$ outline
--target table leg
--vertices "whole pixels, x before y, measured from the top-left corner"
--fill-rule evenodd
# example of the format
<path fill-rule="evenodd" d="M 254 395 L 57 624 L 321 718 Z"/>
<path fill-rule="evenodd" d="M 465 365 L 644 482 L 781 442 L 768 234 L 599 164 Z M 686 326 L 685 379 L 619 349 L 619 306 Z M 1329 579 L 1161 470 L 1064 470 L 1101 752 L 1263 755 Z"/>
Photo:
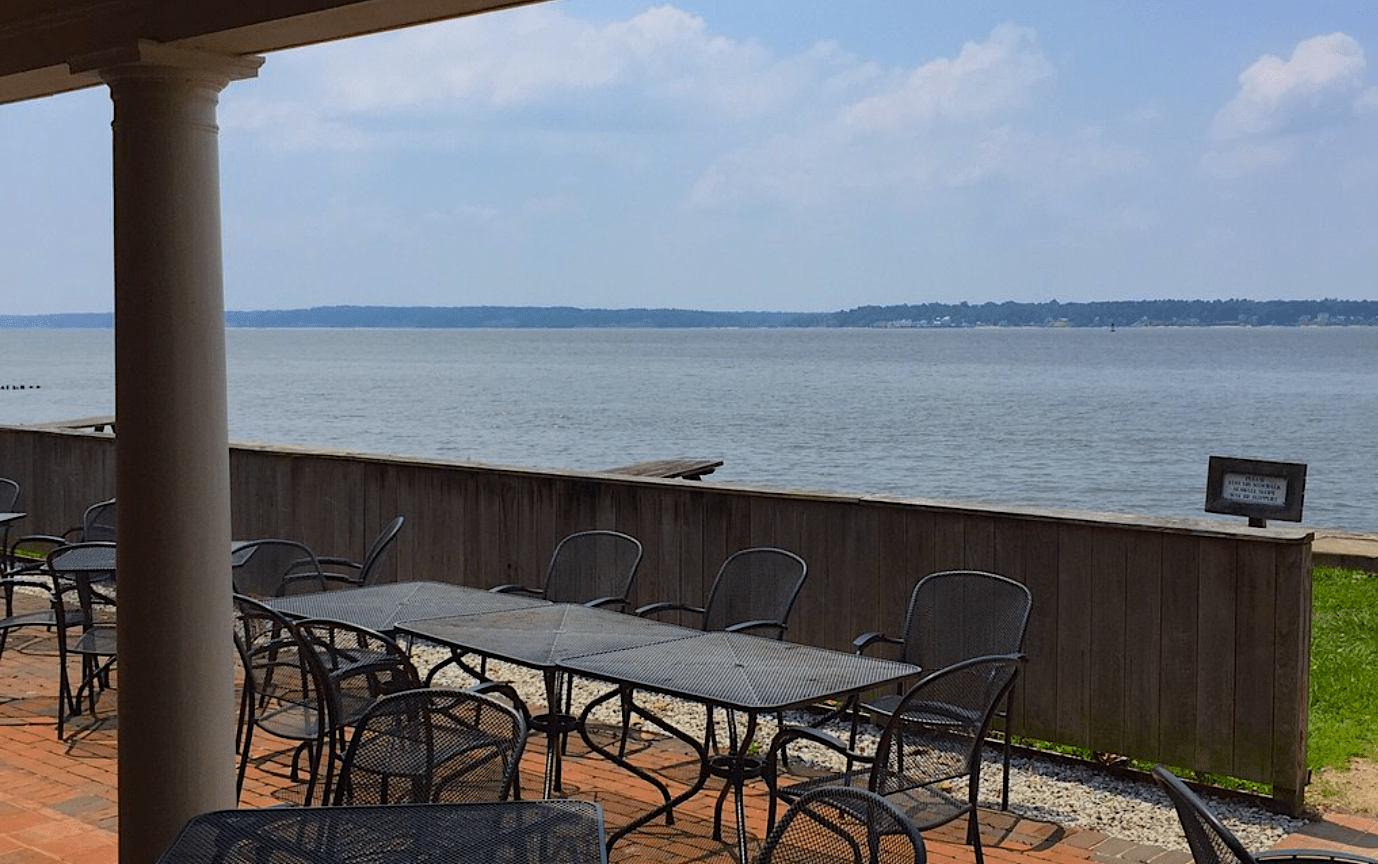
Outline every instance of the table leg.
<path fill-rule="evenodd" d="M 761 773 L 761 761 L 750 755 L 749 751 L 755 735 L 757 716 L 755 712 L 748 712 L 746 728 L 739 741 L 737 733 L 735 711 L 728 709 L 727 714 L 729 733 L 729 751 L 727 755 L 710 759 L 710 772 L 715 776 L 723 777 L 726 781 L 718 797 L 715 807 L 713 838 L 722 841 L 722 811 L 724 802 L 730 790 L 734 795 L 734 805 L 737 828 L 737 842 L 740 862 L 747 862 L 747 848 L 744 806 L 744 786 L 746 779 L 759 777 Z"/>
<path fill-rule="evenodd" d="M 634 702 L 634 689 L 623 685 L 590 701 L 581 714 L 577 729 L 589 749 L 636 775 L 658 789 L 664 798 L 664 803 L 610 835 L 605 845 L 609 853 L 618 840 L 664 814 L 667 825 L 673 825 L 673 808 L 690 799 L 704 787 L 710 774 L 708 751 L 699 740 Z M 600 746 L 588 732 L 587 719 L 595 708 L 606 701 L 622 696 L 630 711 L 662 728 L 691 747 L 699 755 L 700 769 L 698 776 L 688 789 L 672 798 L 667 787 L 660 779 L 630 763 L 623 754 Z"/>
<path fill-rule="evenodd" d="M 548 708 L 544 714 L 532 717 L 532 727 L 538 731 L 545 731 L 547 738 L 547 746 L 544 788 L 544 797 L 549 798 L 555 793 L 562 793 L 562 754 L 565 738 L 576 729 L 582 730 L 582 721 L 563 712 L 562 704 L 564 674 L 554 670 L 548 670 L 543 674 Z"/>

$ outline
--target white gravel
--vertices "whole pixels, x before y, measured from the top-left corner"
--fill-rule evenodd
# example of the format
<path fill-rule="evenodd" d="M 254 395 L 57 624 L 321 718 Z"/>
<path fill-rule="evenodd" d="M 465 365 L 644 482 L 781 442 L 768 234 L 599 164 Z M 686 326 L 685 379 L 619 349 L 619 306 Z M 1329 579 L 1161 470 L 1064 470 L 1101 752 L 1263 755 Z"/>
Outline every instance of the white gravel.
<path fill-rule="evenodd" d="M 1186 851 L 1187 845 L 1175 812 L 1156 783 L 1117 775 L 1099 767 L 1052 758 L 1016 755 L 1011 762 L 1010 810 L 1022 816 L 1074 828 L 1092 830 L 1127 841 Z M 1265 849 L 1305 823 L 1240 799 L 1213 797 L 1208 801 L 1213 812 L 1251 849 Z M 698 736 L 704 732 L 705 712 L 702 706 L 665 697 L 642 696 L 646 705 L 682 729 Z M 511 682 L 528 705 L 544 705 L 545 698 L 541 675 L 528 669 L 489 661 L 488 674 L 493 679 Z M 1001 784 L 1000 753 L 987 750 L 981 782 L 983 805 L 998 809 Z M 574 690 L 575 710 L 590 699 L 607 692 L 609 685 L 576 679 Z M 417 644 L 412 655 L 422 670 L 448 655 L 445 651 Z M 790 746 L 791 762 L 815 762 L 827 768 L 826 752 Z M 437 685 L 466 686 L 474 682 L 452 666 L 438 676 Z M 614 699 L 591 717 L 596 722 L 614 726 L 621 722 Z M 755 739 L 765 745 L 777 729 L 774 716 L 761 716 Z M 787 712 L 785 723 L 804 723 L 814 718 L 799 712 Z M 826 728 L 846 741 L 847 727 L 841 723 Z M 720 741 L 725 734 L 719 725 Z"/>

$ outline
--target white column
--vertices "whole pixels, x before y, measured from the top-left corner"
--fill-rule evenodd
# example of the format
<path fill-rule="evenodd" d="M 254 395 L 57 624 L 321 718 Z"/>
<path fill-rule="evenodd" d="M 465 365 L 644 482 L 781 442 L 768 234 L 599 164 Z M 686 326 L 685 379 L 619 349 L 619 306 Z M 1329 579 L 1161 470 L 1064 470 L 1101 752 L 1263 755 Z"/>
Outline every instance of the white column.
<path fill-rule="evenodd" d="M 230 520 L 226 384 L 216 108 L 219 92 L 230 80 L 254 75 L 262 58 L 221 56 L 141 42 L 125 51 L 85 60 L 109 85 L 113 102 L 114 231 L 119 613 L 118 619 L 119 825 L 121 864 L 150 864 L 163 850 L 186 820 L 197 813 L 234 806 L 234 664 L 229 550 Z"/>

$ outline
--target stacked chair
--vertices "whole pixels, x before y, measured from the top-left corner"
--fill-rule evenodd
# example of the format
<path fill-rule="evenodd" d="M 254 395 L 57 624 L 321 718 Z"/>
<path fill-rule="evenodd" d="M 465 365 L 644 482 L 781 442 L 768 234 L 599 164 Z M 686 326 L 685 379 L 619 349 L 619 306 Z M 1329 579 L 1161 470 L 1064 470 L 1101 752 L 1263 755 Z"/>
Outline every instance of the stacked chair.
<path fill-rule="evenodd" d="M 329 802 L 343 742 L 348 731 L 382 695 L 420 687 L 419 677 L 405 651 L 389 636 L 345 622 L 320 619 L 291 621 L 256 599 L 235 594 L 238 622 L 235 637 L 244 673 L 236 744 L 240 755 L 237 789 L 242 790 L 255 729 L 295 743 L 289 775 L 294 782 L 305 782 L 302 804 L 312 804 L 319 788 L 319 803 Z"/>
<path fill-rule="evenodd" d="M 93 713 L 100 692 L 109 686 L 109 675 L 116 659 L 115 543 L 106 541 L 91 541 L 58 546 L 47 555 L 47 569 L 51 584 L 52 607 L 59 662 L 59 693 L 57 711 L 57 734 L 60 740 L 64 736 L 66 723 L 72 716 L 82 714 L 83 697 Z M 77 687 L 72 687 L 70 662 L 75 659 L 79 667 Z"/>

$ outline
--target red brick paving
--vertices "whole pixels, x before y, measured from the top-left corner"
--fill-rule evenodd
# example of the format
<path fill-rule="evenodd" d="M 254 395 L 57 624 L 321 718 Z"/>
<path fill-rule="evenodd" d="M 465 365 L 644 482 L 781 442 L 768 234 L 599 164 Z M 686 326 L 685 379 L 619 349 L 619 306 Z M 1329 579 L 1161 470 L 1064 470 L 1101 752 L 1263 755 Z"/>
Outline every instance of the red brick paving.
<path fill-rule="evenodd" d="M 118 864 L 114 696 L 107 693 L 94 716 L 76 718 L 67 741 L 57 741 L 53 719 L 56 689 L 55 656 L 42 638 L 29 642 L 14 633 L 0 661 L 0 864 Z M 994 864 L 1187 864 L 1189 855 L 987 810 L 981 817 L 986 861 Z M 673 827 L 654 822 L 621 840 L 613 850 L 613 862 L 728 862 L 737 860 L 730 797 L 726 811 L 723 841 L 712 840 L 712 809 L 721 785 L 715 780 L 708 789 L 677 810 Z M 586 748 L 576 739 L 564 763 L 565 795 L 599 801 L 610 833 L 660 801 L 657 791 Z M 1345 848 L 1378 855 L 1378 821 L 1335 813 L 1284 839 L 1279 845 Z M 683 745 L 658 740 L 642 743 L 633 760 L 664 778 L 674 793 L 694 776 L 697 764 Z M 275 761 L 251 767 L 240 806 L 271 806 L 301 796 Z M 935 864 L 974 864 L 971 849 L 964 844 L 965 819 L 926 833 L 928 859 Z M 748 786 L 746 814 L 751 855 L 758 849 L 766 818 L 766 800 L 760 783 Z M 544 740 L 532 738 L 523 761 L 522 787 L 527 797 L 539 793 L 544 762 Z M 271 746 L 270 741 L 255 741 L 255 756 Z"/>

